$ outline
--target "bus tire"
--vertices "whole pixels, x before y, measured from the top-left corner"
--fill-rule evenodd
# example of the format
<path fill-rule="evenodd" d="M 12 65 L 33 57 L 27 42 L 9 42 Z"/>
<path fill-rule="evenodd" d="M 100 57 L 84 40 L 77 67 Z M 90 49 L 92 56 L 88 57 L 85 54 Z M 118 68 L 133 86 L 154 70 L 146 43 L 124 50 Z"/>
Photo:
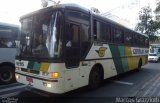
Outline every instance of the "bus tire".
<path fill-rule="evenodd" d="M 98 66 L 94 66 L 91 71 L 90 73 L 89 80 L 89 89 L 94 89 L 99 87 L 103 79 L 103 73 L 102 68 L 101 70 Z"/>
<path fill-rule="evenodd" d="M 160 56 L 157 61 L 158 62 L 160 62 Z"/>
<path fill-rule="evenodd" d="M 4 84 L 8 84 L 14 82 L 15 80 L 15 75 L 14 68 L 11 66 L 5 66 L 7 65 L 0 67 L 0 83 Z"/>
<path fill-rule="evenodd" d="M 140 59 L 138 65 L 138 70 L 140 70 L 142 65 L 142 59 Z"/>

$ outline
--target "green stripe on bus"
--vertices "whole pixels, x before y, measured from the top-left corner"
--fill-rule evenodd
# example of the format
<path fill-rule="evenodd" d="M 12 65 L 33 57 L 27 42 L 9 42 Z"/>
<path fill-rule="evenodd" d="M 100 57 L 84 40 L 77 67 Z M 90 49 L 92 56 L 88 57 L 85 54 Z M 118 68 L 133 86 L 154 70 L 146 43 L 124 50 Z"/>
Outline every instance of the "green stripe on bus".
<path fill-rule="evenodd" d="M 35 61 L 33 68 L 35 70 L 40 70 L 40 63 L 36 62 Z"/>
<path fill-rule="evenodd" d="M 29 69 L 33 69 L 34 63 L 33 61 L 29 61 L 27 68 Z"/>
<path fill-rule="evenodd" d="M 123 58 L 126 57 L 125 48 L 125 46 L 118 46 L 118 50 L 119 48 L 118 52 L 119 51 L 122 64 L 122 69 L 123 67 L 124 72 L 128 71 L 128 63 L 127 58 Z"/>
<path fill-rule="evenodd" d="M 110 44 L 112 45 L 109 45 L 112 55 L 113 59 L 117 72 L 117 74 L 123 73 L 124 72 L 122 64 L 122 58 L 120 58 L 121 56 L 119 55 L 124 53 L 120 53 L 121 47 L 119 47 L 116 45 Z M 119 48 L 120 48 L 120 49 L 119 50 Z"/>

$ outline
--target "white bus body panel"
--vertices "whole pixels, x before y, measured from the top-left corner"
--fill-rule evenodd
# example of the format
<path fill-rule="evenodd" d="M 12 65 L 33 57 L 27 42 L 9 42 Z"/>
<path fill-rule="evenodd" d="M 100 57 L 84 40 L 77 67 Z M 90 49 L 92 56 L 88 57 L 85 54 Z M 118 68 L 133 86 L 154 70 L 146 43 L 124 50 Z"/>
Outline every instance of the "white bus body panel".
<path fill-rule="evenodd" d="M 113 61 L 111 52 L 108 44 L 102 44 L 100 45 L 96 44 L 98 45 L 93 44 L 87 56 L 86 55 L 86 59 L 91 59 L 92 61 L 90 62 L 94 62 L 92 66 L 93 66 L 93 65 L 98 63 L 102 65 L 104 70 L 104 79 L 117 75 L 116 67 L 115 66 L 114 61 Z"/>
<path fill-rule="evenodd" d="M 9 62 L 14 64 L 15 60 L 16 50 L 16 48 L 0 48 L 0 63 L 7 62 Z"/>

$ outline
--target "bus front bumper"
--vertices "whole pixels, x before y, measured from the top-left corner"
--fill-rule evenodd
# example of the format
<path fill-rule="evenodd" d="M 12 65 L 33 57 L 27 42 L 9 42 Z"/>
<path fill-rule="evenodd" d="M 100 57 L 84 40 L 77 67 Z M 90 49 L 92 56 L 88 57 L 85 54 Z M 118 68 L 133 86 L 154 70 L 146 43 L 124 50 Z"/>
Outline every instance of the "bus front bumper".
<path fill-rule="evenodd" d="M 64 93 L 63 84 L 62 80 L 63 81 L 61 78 L 57 79 L 50 80 L 48 79 L 40 78 L 32 76 L 26 74 L 18 73 L 16 72 L 15 74 L 17 82 L 27 85 L 33 88 L 34 88 L 47 92 L 51 93 L 60 94 Z"/>

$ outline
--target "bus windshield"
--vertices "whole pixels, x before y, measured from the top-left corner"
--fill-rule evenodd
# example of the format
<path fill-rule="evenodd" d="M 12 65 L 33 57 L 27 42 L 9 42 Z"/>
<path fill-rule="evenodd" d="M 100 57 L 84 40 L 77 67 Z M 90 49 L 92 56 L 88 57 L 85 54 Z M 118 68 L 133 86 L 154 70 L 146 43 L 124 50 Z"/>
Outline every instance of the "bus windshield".
<path fill-rule="evenodd" d="M 23 57 L 31 57 L 48 58 L 60 58 L 61 54 L 61 50 L 62 42 L 61 38 L 62 18 L 62 13 L 59 11 L 53 11 L 51 12 L 47 12 L 35 14 L 32 16 L 30 16 L 21 20 L 21 38 L 20 47 L 21 51 L 20 55 Z"/>

